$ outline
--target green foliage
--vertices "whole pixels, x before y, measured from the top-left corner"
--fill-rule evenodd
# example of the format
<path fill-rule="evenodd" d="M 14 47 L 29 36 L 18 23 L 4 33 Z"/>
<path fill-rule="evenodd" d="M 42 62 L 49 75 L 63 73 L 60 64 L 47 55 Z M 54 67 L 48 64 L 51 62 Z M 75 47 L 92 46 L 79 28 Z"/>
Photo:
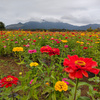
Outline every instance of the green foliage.
<path fill-rule="evenodd" d="M 0 22 L 0 30 L 5 30 L 5 26 L 3 22 Z"/>
<path fill-rule="evenodd" d="M 91 27 L 86 30 L 89 32 L 93 31 L 93 30 Z"/>

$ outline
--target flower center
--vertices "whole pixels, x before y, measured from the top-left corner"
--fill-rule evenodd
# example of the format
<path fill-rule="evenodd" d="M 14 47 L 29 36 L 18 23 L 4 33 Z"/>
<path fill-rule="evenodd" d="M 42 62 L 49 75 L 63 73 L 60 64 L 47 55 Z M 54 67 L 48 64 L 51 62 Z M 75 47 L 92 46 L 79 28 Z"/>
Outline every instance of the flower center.
<path fill-rule="evenodd" d="M 60 86 L 60 90 L 61 88 L 62 90 L 63 84 L 58 85 Z"/>
<path fill-rule="evenodd" d="M 76 66 L 77 65 L 84 66 L 87 64 L 85 62 L 81 60 L 79 60 L 75 61 Z"/>
<path fill-rule="evenodd" d="M 8 81 L 8 82 L 13 80 L 14 79 L 10 77 L 5 80 Z"/>

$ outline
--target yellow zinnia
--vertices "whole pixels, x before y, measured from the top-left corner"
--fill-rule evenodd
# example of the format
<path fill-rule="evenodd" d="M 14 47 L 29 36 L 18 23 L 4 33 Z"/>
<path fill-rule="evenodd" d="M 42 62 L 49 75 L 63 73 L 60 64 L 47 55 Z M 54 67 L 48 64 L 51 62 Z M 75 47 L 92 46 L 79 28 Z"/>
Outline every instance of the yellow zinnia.
<path fill-rule="evenodd" d="M 80 43 L 80 41 L 76 41 L 76 43 Z"/>
<path fill-rule="evenodd" d="M 49 86 L 50 84 L 47 82 L 48 83 L 44 83 Z"/>
<path fill-rule="evenodd" d="M 41 39 L 41 37 L 38 38 Z"/>
<path fill-rule="evenodd" d="M 69 42 L 66 40 L 60 40 L 64 43 Z"/>
<path fill-rule="evenodd" d="M 80 44 L 84 44 L 84 42 L 80 42 Z"/>
<path fill-rule="evenodd" d="M 81 36 L 84 36 L 86 34 L 82 33 L 81 32 Z"/>
<path fill-rule="evenodd" d="M 31 62 L 30 65 L 30 67 L 34 66 L 38 66 L 39 64 L 36 62 Z"/>
<path fill-rule="evenodd" d="M 14 47 L 12 51 L 16 52 L 14 51 L 16 51 L 16 47 Z"/>
<path fill-rule="evenodd" d="M 15 51 L 13 52 L 17 51 L 20 52 L 18 51 L 23 51 L 23 48 L 21 47 L 14 47 L 12 51 Z"/>
<path fill-rule="evenodd" d="M 63 81 L 59 81 L 57 82 L 56 82 L 55 86 L 55 90 L 61 92 L 63 89 L 63 91 L 67 91 L 68 89 L 68 85 Z"/>
<path fill-rule="evenodd" d="M 97 44 L 100 42 L 95 42 Z"/>

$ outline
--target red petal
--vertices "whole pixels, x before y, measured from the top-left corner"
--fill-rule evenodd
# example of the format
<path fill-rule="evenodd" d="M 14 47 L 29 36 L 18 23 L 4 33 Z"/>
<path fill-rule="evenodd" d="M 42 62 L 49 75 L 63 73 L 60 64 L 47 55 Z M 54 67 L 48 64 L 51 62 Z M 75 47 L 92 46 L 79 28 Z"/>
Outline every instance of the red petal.
<path fill-rule="evenodd" d="M 78 59 L 79 59 L 77 55 L 73 55 L 73 56 L 68 55 L 68 58 L 71 59 L 69 60 L 73 62 L 77 60 Z"/>
<path fill-rule="evenodd" d="M 76 72 L 75 77 L 78 78 L 83 78 L 82 71 L 80 70 Z"/>
<path fill-rule="evenodd" d="M 69 73 L 69 77 L 72 79 L 75 79 L 75 72 L 71 73 Z"/>
<path fill-rule="evenodd" d="M 66 67 L 68 68 L 64 68 L 64 72 L 65 71 L 70 73 L 71 71 L 71 73 L 75 71 L 70 67 Z"/>
<path fill-rule="evenodd" d="M 86 71 L 82 70 L 82 74 L 86 77 L 88 77 L 88 73 Z"/>
<path fill-rule="evenodd" d="M 89 70 L 91 72 L 95 74 L 98 74 L 99 73 L 99 69 L 93 68 Z"/>
<path fill-rule="evenodd" d="M 7 84 L 5 87 L 7 88 L 12 86 L 12 84 Z"/>
<path fill-rule="evenodd" d="M 63 64 L 64 66 L 68 66 L 69 64 L 69 60 L 65 58 Z"/>

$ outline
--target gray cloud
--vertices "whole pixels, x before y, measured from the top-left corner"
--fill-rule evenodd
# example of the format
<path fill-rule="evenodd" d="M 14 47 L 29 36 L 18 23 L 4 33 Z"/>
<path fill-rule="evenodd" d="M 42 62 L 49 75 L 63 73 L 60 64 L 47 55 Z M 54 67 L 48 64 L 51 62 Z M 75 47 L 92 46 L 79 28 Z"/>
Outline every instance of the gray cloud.
<path fill-rule="evenodd" d="M 100 8 L 99 3 L 100 5 L 100 0 L 47 0 L 49 1 L 45 0 L 0 0 L 0 21 L 4 22 L 6 25 L 21 22 L 34 21 L 42 21 L 43 19 L 45 20 L 54 22 L 59 21 L 65 22 L 76 25 L 82 25 L 96 23 L 100 24 L 100 16 L 99 11 L 100 13 Z"/>

